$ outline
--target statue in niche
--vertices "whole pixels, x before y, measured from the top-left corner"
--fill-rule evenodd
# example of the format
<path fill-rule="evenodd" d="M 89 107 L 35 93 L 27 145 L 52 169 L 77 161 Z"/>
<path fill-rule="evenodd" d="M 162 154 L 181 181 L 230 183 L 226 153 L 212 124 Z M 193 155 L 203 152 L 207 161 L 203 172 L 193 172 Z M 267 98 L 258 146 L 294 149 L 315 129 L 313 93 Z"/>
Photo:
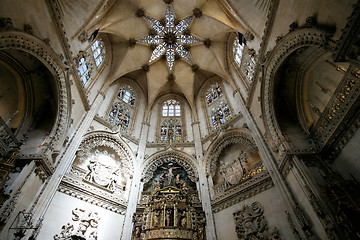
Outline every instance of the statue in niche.
<path fill-rule="evenodd" d="M 186 211 L 183 211 L 181 214 L 181 227 L 186 227 L 187 225 L 187 216 Z"/>
<path fill-rule="evenodd" d="M 171 209 L 167 209 L 166 212 L 166 226 L 171 226 L 171 223 L 172 213 Z"/>
<path fill-rule="evenodd" d="M 162 168 L 168 171 L 167 176 L 168 181 L 168 185 L 169 187 L 172 183 L 172 180 L 174 176 L 173 170 L 180 168 L 181 167 L 175 167 L 171 166 L 174 164 L 170 163 L 169 162 L 168 167 L 169 168 L 163 167 Z"/>
<path fill-rule="evenodd" d="M 159 212 L 157 211 L 156 210 L 153 214 L 153 227 L 157 227 L 159 223 Z"/>

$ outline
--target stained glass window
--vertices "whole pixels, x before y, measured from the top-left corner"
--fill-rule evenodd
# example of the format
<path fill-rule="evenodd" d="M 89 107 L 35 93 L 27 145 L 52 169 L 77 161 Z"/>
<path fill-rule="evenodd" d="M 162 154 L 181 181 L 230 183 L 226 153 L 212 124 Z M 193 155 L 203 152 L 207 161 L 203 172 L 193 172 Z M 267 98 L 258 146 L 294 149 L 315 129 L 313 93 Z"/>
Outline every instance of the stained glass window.
<path fill-rule="evenodd" d="M 103 61 L 105 54 L 105 50 L 103 42 L 101 40 L 97 40 L 92 44 L 91 48 L 95 62 L 96 66 L 99 67 Z"/>
<path fill-rule="evenodd" d="M 217 128 L 221 125 L 219 124 L 224 124 L 224 123 L 232 118 L 230 110 L 225 100 L 221 100 L 215 105 L 211 108 L 211 119 L 212 125 L 215 130 Z"/>
<path fill-rule="evenodd" d="M 223 95 L 222 89 L 218 83 L 214 83 L 216 84 L 212 84 L 208 89 L 206 93 L 206 101 L 208 105 L 210 105 L 220 97 Z"/>
<path fill-rule="evenodd" d="M 174 116 L 178 117 L 181 116 L 181 110 L 180 103 L 178 101 L 174 100 L 167 100 L 167 101 L 163 103 L 162 110 L 162 116 L 165 117 L 170 116 L 168 117 Z"/>
<path fill-rule="evenodd" d="M 246 48 L 244 43 L 240 44 L 239 39 L 240 38 L 236 38 L 233 43 L 233 54 L 234 60 L 237 66 L 244 75 L 250 84 L 251 83 L 252 83 L 256 64 L 254 54 L 250 53 L 253 52 Z"/>
<path fill-rule="evenodd" d="M 131 87 L 126 85 L 126 86 L 121 87 L 118 93 L 118 98 L 120 99 L 126 103 L 131 106 L 134 106 L 136 98 L 134 91 Z"/>
<path fill-rule="evenodd" d="M 237 37 L 234 41 L 233 45 L 233 49 L 234 59 L 235 63 L 240 67 L 242 59 L 243 52 L 244 48 L 244 43 L 240 44 L 238 39 Z"/>
<path fill-rule="evenodd" d="M 129 126 L 130 118 L 131 117 L 130 114 L 129 110 L 125 104 L 121 102 L 116 102 L 112 107 L 109 114 L 109 122 L 117 126 L 120 126 L 120 129 L 123 130 L 127 130 Z"/>
<path fill-rule="evenodd" d="M 89 69 L 89 64 L 85 56 L 82 56 L 79 61 L 77 65 L 78 73 L 80 77 L 80 79 L 83 85 L 85 85 L 90 78 L 91 76 L 91 71 Z"/>
<path fill-rule="evenodd" d="M 160 140 L 162 141 L 166 141 L 170 139 L 174 141 L 181 141 L 182 137 L 182 129 L 180 121 L 175 119 L 166 119 L 161 123 L 160 134 Z"/>
<path fill-rule="evenodd" d="M 171 99 L 164 102 L 163 102 L 161 111 L 160 138 L 161 141 L 167 141 L 171 139 L 173 141 L 181 141 L 183 133 L 182 130 L 181 108 L 181 106 L 179 102 L 173 99 Z"/>

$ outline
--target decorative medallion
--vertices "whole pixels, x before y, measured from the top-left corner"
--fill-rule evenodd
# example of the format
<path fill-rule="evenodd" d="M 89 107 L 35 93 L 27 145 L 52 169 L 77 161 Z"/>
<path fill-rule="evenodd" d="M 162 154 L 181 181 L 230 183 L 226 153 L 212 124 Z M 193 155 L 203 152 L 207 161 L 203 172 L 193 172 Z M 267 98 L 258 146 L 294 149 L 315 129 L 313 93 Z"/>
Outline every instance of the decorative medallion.
<path fill-rule="evenodd" d="M 189 51 L 186 49 L 190 46 L 195 43 L 202 42 L 202 40 L 196 37 L 191 35 L 188 30 L 194 18 L 194 14 L 176 23 L 176 18 L 169 3 L 166 12 L 165 19 L 162 21 L 152 18 L 146 15 L 144 16 L 148 23 L 151 29 L 149 35 L 138 40 L 138 42 L 146 43 L 155 47 L 149 61 L 149 64 L 155 61 L 161 57 L 165 55 L 166 62 L 168 67 L 171 72 L 173 69 L 175 59 L 175 55 L 177 55 L 190 64 L 193 64 Z"/>

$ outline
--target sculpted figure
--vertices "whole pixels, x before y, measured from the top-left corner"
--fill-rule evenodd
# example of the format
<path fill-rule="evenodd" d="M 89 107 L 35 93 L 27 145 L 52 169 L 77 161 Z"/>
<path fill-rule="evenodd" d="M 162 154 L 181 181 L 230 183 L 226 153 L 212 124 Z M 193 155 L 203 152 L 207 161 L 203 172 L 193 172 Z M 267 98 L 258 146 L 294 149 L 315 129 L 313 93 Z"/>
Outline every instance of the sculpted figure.
<path fill-rule="evenodd" d="M 172 180 L 174 176 L 173 170 L 180 168 L 181 167 L 170 167 L 170 163 L 168 168 L 162 167 L 164 169 L 168 171 L 167 178 L 168 176 L 168 185 L 171 185 L 172 181 Z"/>

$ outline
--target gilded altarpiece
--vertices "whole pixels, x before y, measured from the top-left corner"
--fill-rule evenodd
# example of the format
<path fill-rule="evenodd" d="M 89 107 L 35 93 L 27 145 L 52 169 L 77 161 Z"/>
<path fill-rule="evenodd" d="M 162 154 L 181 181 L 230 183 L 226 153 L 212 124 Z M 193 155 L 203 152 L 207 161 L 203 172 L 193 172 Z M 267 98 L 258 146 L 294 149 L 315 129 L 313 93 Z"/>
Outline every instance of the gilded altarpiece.
<path fill-rule="evenodd" d="M 193 240 L 197 239 L 202 240 L 206 239 L 205 232 L 205 215 L 198 197 L 198 193 L 196 189 L 195 183 L 190 180 L 185 170 L 178 164 L 170 162 L 171 163 L 165 163 L 156 169 L 153 176 L 148 182 L 144 184 L 144 189 L 140 203 L 134 216 L 134 222 L 133 239 L 182 239 Z"/>

